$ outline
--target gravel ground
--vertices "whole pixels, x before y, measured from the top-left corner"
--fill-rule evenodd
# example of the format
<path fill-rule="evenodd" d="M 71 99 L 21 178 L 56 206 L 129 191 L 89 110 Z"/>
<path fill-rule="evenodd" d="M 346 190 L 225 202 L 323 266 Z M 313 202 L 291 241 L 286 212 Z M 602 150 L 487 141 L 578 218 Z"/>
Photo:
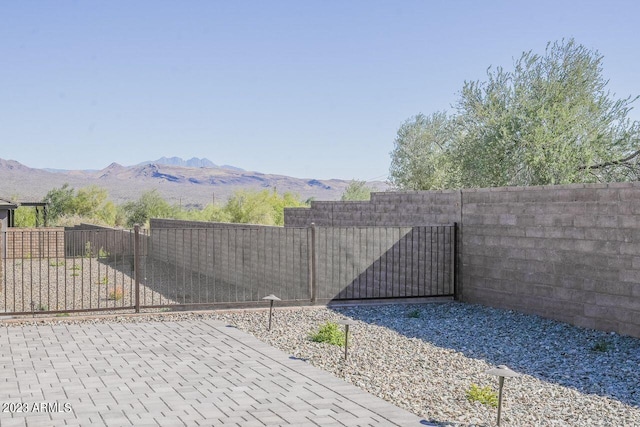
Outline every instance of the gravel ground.
<path fill-rule="evenodd" d="M 52 259 L 28 259 L 6 260 L 4 266 L 4 276 L 0 284 L 0 313 L 39 311 L 61 311 L 92 308 L 106 308 L 129 307 L 134 305 L 134 275 L 130 265 L 122 262 L 107 262 L 93 258 L 56 258 Z M 174 300 L 168 297 L 167 287 L 162 284 L 151 287 L 141 283 L 141 305 L 173 304 Z"/>
<path fill-rule="evenodd" d="M 116 260 L 106 258 L 77 258 L 27 259 L 7 259 L 0 268 L 0 314 L 31 313 L 45 316 L 47 311 L 69 312 L 74 310 L 93 309 L 122 309 L 135 306 L 135 275 L 131 264 L 120 258 Z M 164 305 L 222 303 L 239 300 L 250 293 L 245 290 L 239 291 L 235 287 L 219 279 L 215 282 L 203 275 L 193 274 L 175 266 L 158 261 L 148 260 L 140 265 L 140 306 L 157 306 Z M 255 288 L 251 292 L 258 293 Z"/>
<path fill-rule="evenodd" d="M 143 322 L 151 320 L 171 321 L 207 317 L 221 319 L 296 357 L 322 369 L 396 405 L 425 418 L 427 425 L 463 426 L 495 426 L 497 409 L 467 400 L 466 393 L 472 384 L 497 390 L 497 378 L 485 374 L 486 370 L 503 363 L 522 375 L 505 380 L 502 426 L 640 426 L 640 339 L 579 328 L 534 316 L 461 303 L 449 302 L 410 305 L 359 306 L 335 308 L 275 309 L 272 330 L 267 330 L 268 312 L 260 310 L 219 313 L 168 313 L 138 317 L 119 316 L 115 318 L 93 319 L 89 322 Z M 350 327 L 348 361 L 344 360 L 343 348 L 311 341 L 308 337 L 324 323 L 351 318 L 357 323 Z M 24 323 L 37 323 L 26 318 Z"/>
<path fill-rule="evenodd" d="M 505 381 L 502 426 L 640 426 L 640 340 L 576 327 L 538 317 L 473 305 L 452 302 L 415 305 L 366 306 L 312 310 L 277 310 L 271 332 L 267 331 L 264 313 L 250 312 L 221 315 L 228 322 L 268 343 L 350 382 L 371 393 L 423 417 L 435 425 L 495 425 L 497 409 L 467 400 L 466 392 L 472 384 L 491 387 L 497 392 L 497 378 L 486 375 L 485 371 L 503 363 L 522 375 Z M 344 362 L 343 349 L 327 344 L 314 343 L 308 338 L 323 322 L 349 318 L 358 322 L 350 328 L 348 362 Z"/>

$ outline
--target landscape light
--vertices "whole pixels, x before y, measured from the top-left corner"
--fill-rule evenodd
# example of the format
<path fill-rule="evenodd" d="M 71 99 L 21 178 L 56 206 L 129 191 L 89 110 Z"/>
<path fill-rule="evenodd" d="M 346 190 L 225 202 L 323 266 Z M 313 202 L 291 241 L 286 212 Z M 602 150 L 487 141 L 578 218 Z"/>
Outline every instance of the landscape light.
<path fill-rule="evenodd" d="M 268 328 L 269 332 L 271 330 L 272 318 L 272 311 L 273 309 L 274 301 L 281 301 L 281 299 L 272 294 L 269 295 L 261 299 L 270 301 L 269 319 Z"/>
<path fill-rule="evenodd" d="M 350 319 L 344 319 L 339 321 L 338 322 L 338 323 L 345 326 L 345 336 L 344 353 L 344 357 L 346 362 L 348 356 L 347 352 L 348 346 L 348 342 L 349 326 L 354 324 L 355 326 L 356 322 Z"/>
<path fill-rule="evenodd" d="M 503 386 L 505 377 L 516 377 L 520 375 L 513 371 L 504 365 L 500 365 L 496 368 L 493 368 L 486 371 L 485 373 L 490 375 L 499 376 L 499 389 L 498 406 L 497 425 L 500 426 L 501 411 Z"/>

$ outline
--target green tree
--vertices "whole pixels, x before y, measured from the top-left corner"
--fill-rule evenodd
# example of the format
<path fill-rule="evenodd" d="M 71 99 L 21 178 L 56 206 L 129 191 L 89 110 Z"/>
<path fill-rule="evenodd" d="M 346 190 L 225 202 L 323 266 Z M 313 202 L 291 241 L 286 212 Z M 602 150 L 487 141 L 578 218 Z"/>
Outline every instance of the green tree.
<path fill-rule="evenodd" d="M 58 218 L 64 215 L 68 215 L 73 213 L 73 205 L 75 196 L 75 192 L 74 188 L 70 187 L 68 183 L 64 183 L 62 187 L 50 190 L 45 196 L 43 200 L 44 202 L 48 203 L 47 211 L 49 220 L 52 224 L 56 222 Z"/>
<path fill-rule="evenodd" d="M 341 197 L 341 201 L 365 201 L 370 200 L 371 191 L 375 191 L 366 185 L 366 181 L 352 180 L 349 184 L 345 189 Z"/>
<path fill-rule="evenodd" d="M 130 227 L 136 224 L 147 225 L 150 218 L 176 218 L 178 211 L 176 207 L 171 205 L 158 194 L 157 190 L 152 190 L 142 194 L 138 200 L 134 202 L 128 202 L 123 207 L 127 217 L 126 225 Z"/>
<path fill-rule="evenodd" d="M 36 210 L 32 207 L 18 207 L 14 212 L 14 221 L 15 227 L 36 227 Z"/>
<path fill-rule="evenodd" d="M 118 223 L 118 212 L 117 208 L 113 202 L 108 200 L 103 203 L 98 211 L 94 214 L 94 218 L 100 222 L 109 225 L 114 226 L 123 225 Z"/>
<path fill-rule="evenodd" d="M 282 196 L 279 196 L 274 192 L 272 196 L 273 200 L 275 225 L 284 226 L 284 209 L 288 207 L 307 207 L 306 203 L 300 199 L 297 195 L 289 192 L 284 193 Z"/>
<path fill-rule="evenodd" d="M 416 189 L 534 185 L 632 180 L 640 179 L 638 159 L 640 152 L 640 124 L 627 118 L 635 98 L 616 99 L 606 88 L 608 81 L 603 77 L 602 56 L 571 40 L 547 44 L 544 56 L 526 52 L 515 62 L 513 72 L 499 68 L 487 70 L 487 81 L 465 82 L 453 116 L 447 119 L 437 114 L 426 120 L 419 116 L 401 127 L 392 156 L 391 179 L 399 188 Z"/>
<path fill-rule="evenodd" d="M 223 207 L 217 206 L 210 203 L 201 210 L 199 211 L 195 211 L 191 214 L 193 220 L 212 222 L 230 222 L 228 216 Z"/>
<path fill-rule="evenodd" d="M 438 112 L 428 116 L 419 114 L 409 119 L 403 123 L 398 131 L 391 156 L 392 160 L 390 170 L 390 182 L 397 187 L 409 190 L 438 189 L 458 186 L 458 175 L 454 173 L 455 165 L 451 154 L 454 143 L 453 137 L 455 133 L 454 122 L 443 112 Z"/>
<path fill-rule="evenodd" d="M 297 197 L 290 193 L 286 193 L 281 196 L 274 191 L 264 190 L 259 192 L 242 190 L 234 193 L 229 199 L 223 209 L 226 218 L 229 222 L 238 223 L 245 223 L 269 225 L 284 225 L 284 207 L 300 207 L 305 205 Z"/>
<path fill-rule="evenodd" d="M 78 190 L 77 190 L 76 194 L 71 203 L 71 210 L 73 214 L 85 217 L 91 217 L 97 214 L 107 202 L 108 194 L 107 190 L 94 186 L 89 186 Z"/>
<path fill-rule="evenodd" d="M 60 188 L 55 188 L 49 191 L 43 200 L 48 203 L 48 218 L 50 223 L 61 225 L 72 225 L 83 221 L 97 223 L 107 225 L 115 225 L 116 217 L 116 208 L 112 201 L 108 201 L 108 194 L 107 190 L 94 186 L 90 186 L 77 190 L 77 191 L 66 183 Z"/>

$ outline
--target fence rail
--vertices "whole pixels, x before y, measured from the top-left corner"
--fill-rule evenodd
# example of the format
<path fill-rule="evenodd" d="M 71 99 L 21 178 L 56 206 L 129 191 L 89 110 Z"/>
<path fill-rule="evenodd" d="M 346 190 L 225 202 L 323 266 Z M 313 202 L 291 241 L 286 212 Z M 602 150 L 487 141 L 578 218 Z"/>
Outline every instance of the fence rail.
<path fill-rule="evenodd" d="M 222 305 L 255 303 L 268 294 L 274 294 L 286 301 L 300 303 L 345 299 L 404 298 L 455 295 L 456 225 L 412 227 L 272 227 L 250 226 L 191 228 L 156 228 L 149 230 L 83 229 L 77 230 L 42 229 L 20 231 L 12 229 L 10 237 L 3 233 L 0 290 L 0 312 L 19 314 L 135 309 L 173 306 Z"/>

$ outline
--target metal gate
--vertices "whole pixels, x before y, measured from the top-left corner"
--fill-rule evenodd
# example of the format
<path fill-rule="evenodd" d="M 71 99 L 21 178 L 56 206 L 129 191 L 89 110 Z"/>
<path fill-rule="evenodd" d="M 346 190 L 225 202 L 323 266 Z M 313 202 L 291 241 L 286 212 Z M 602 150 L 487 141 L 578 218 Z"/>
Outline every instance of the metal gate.
<path fill-rule="evenodd" d="M 447 296 L 456 296 L 456 249 L 457 231 L 456 224 L 448 225 L 405 227 L 318 227 L 315 232 L 316 265 L 314 271 L 316 297 L 321 300 L 401 298 Z"/>

